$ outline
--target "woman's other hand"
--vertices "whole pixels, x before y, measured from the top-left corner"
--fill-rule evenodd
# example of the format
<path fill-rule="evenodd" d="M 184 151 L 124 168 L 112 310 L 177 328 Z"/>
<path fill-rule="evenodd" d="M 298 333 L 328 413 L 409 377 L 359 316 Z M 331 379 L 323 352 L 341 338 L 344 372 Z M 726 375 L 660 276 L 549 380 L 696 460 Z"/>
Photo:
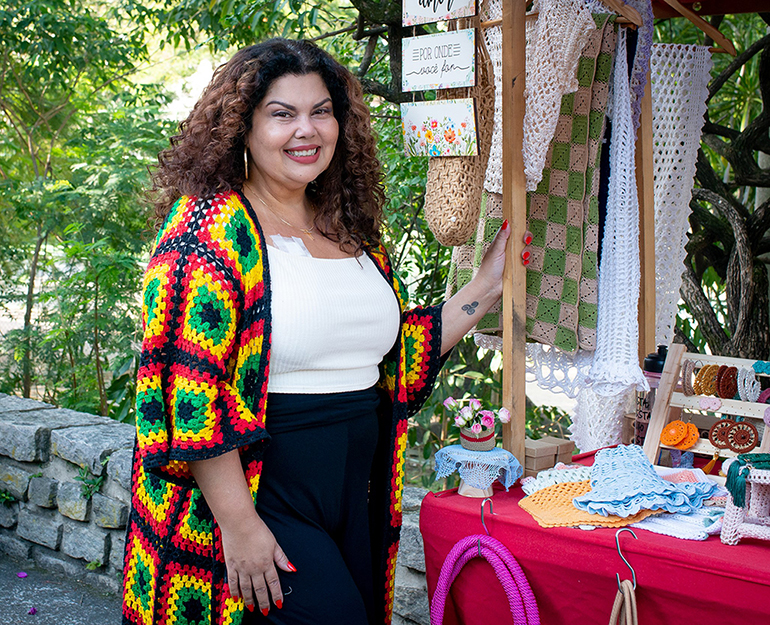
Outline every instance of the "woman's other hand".
<path fill-rule="evenodd" d="M 227 572 L 228 588 L 231 597 L 242 597 L 248 610 L 253 611 L 255 604 L 266 615 L 270 608 L 270 600 L 280 609 L 283 604 L 283 594 L 275 566 L 287 572 L 296 572 L 269 529 L 257 514 L 246 480 L 237 449 L 214 458 L 189 463 L 191 471 L 220 528 Z"/>
<path fill-rule="evenodd" d="M 248 610 L 253 610 L 255 604 L 265 616 L 269 610 L 271 600 L 280 609 L 283 603 L 282 587 L 275 566 L 287 572 L 293 572 L 294 568 L 264 522 L 255 513 L 246 522 L 236 522 L 233 528 L 221 528 L 229 592 L 232 597 L 242 597 Z"/>

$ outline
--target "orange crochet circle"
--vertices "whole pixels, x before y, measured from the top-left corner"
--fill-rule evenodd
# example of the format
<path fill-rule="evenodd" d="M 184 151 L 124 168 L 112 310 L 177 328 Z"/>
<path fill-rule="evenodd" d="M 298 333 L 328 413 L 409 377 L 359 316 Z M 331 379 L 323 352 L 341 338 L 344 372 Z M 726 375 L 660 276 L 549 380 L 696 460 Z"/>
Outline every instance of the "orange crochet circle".
<path fill-rule="evenodd" d="M 682 442 L 687 433 L 687 426 L 682 420 L 675 420 L 666 425 L 660 437 L 661 443 L 671 446 L 674 446 Z"/>
<path fill-rule="evenodd" d="M 692 423 L 686 423 L 687 431 L 684 438 L 680 443 L 675 445 L 676 448 L 682 450 L 686 450 L 693 446 L 699 439 L 699 432 L 696 426 Z"/>
<path fill-rule="evenodd" d="M 718 421 L 710 428 L 709 437 L 710 442 L 718 449 L 724 449 L 728 448 L 727 436 L 728 430 L 736 423 L 730 419 L 723 419 Z"/>

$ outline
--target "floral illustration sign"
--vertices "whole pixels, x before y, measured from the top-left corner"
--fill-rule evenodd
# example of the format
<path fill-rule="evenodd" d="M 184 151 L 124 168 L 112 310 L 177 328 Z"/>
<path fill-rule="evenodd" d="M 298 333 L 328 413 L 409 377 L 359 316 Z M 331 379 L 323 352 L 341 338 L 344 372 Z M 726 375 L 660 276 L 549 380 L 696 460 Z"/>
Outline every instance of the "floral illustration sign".
<path fill-rule="evenodd" d="M 475 29 L 465 29 L 456 31 L 402 39 L 402 88 L 403 92 L 471 86 L 475 85 Z"/>
<path fill-rule="evenodd" d="M 476 14 L 476 0 L 403 0 L 402 7 L 402 22 L 404 26 L 409 26 L 471 16 Z"/>
<path fill-rule="evenodd" d="M 406 155 L 411 156 L 423 155 L 436 156 L 468 156 L 477 154 L 477 147 L 474 102 L 472 98 L 443 100 L 401 104 L 402 128 Z"/>

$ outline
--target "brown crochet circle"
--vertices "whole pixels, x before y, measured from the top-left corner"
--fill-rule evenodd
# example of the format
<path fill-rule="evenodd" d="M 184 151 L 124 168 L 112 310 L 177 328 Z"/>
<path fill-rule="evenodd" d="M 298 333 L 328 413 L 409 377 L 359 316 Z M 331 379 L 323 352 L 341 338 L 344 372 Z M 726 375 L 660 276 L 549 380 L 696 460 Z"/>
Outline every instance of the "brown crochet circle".
<path fill-rule="evenodd" d="M 738 389 L 737 380 L 738 371 L 737 367 L 729 366 L 729 367 L 722 365 L 717 375 L 716 387 L 719 397 L 726 399 L 733 399 Z M 721 369 L 725 366 L 724 370 Z"/>
<path fill-rule="evenodd" d="M 709 364 L 701 368 L 696 376 L 693 386 L 696 394 L 701 395 L 715 395 L 716 393 L 715 383 L 717 374 L 720 366 L 713 364 Z"/>
<path fill-rule="evenodd" d="M 683 440 L 679 443 L 675 445 L 676 448 L 684 451 L 692 447 L 699 439 L 699 432 L 696 426 L 692 423 L 686 423 L 687 431 Z"/>
<path fill-rule="evenodd" d="M 686 436 L 688 431 L 687 424 L 680 420 L 675 420 L 666 425 L 661 434 L 660 441 L 665 445 L 674 446 L 682 442 Z"/>
<path fill-rule="evenodd" d="M 710 442 L 718 449 L 724 449 L 728 448 L 727 435 L 728 430 L 736 423 L 730 419 L 723 419 L 718 421 L 710 428 L 709 437 Z"/>
<path fill-rule="evenodd" d="M 758 432 L 756 428 L 753 424 L 744 421 L 735 423 L 727 432 L 727 441 L 729 448 L 737 453 L 745 453 L 751 450 L 757 445 L 758 437 Z"/>

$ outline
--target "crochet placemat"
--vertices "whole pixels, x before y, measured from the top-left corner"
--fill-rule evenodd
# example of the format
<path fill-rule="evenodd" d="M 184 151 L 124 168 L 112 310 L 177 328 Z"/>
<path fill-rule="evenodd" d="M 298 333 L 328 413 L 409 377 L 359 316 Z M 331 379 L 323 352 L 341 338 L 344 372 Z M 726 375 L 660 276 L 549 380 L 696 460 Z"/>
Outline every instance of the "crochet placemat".
<path fill-rule="evenodd" d="M 571 353 L 579 348 L 595 350 L 597 312 L 597 271 L 599 223 L 599 167 L 606 109 L 616 41 L 614 16 L 596 14 L 594 18 L 598 29 L 590 32 L 578 65 L 578 91 L 562 97 L 560 114 L 553 140 L 549 148 L 541 181 L 536 190 L 528 194 L 528 228 L 534 237 L 529 248 L 531 254 L 527 275 L 526 327 L 529 337 Z"/>
<path fill-rule="evenodd" d="M 649 510 L 643 510 L 626 518 L 612 515 L 606 516 L 586 512 L 576 509 L 573 503 L 573 498 L 586 494 L 591 490 L 590 481 L 586 480 L 579 482 L 568 482 L 556 484 L 537 491 L 519 501 L 520 507 L 526 511 L 543 527 L 568 527 L 584 525 L 618 528 L 638 522 L 656 512 Z"/>

